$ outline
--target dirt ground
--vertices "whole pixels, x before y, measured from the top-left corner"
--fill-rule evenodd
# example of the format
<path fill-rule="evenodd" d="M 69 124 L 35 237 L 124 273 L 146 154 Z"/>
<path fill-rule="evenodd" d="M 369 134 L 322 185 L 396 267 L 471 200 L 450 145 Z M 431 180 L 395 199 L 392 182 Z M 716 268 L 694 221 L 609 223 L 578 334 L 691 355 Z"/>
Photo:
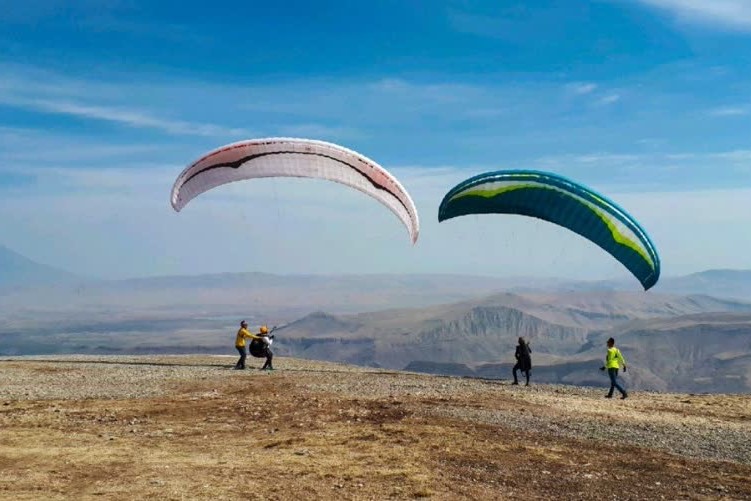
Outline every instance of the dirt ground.
<path fill-rule="evenodd" d="M 181 357 L 61 357 L 0 359 L 0 499 L 262 499 L 266 500 L 365 499 L 751 499 L 751 396 L 633 394 L 628 400 L 603 399 L 604 390 L 547 385 L 512 386 L 506 381 L 486 381 L 374 370 L 292 359 L 275 359 L 275 372 L 231 370 L 234 358 L 189 356 Z"/>

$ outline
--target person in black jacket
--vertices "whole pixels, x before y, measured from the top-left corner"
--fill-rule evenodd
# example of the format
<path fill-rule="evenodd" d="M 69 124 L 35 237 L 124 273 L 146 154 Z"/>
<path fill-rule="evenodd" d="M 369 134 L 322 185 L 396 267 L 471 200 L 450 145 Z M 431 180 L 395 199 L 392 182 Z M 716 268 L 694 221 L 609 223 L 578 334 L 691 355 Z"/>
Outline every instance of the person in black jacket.
<path fill-rule="evenodd" d="M 515 353 L 515 357 L 517 361 L 512 370 L 513 372 L 514 382 L 511 384 L 518 385 L 517 370 L 519 370 L 526 375 L 526 386 L 529 385 L 531 366 L 531 349 L 523 337 L 519 337 Z"/>
<path fill-rule="evenodd" d="M 273 343 L 274 336 L 270 334 L 268 326 L 264 325 L 260 327 L 260 331 L 257 335 L 257 337 L 252 340 L 249 347 L 249 352 L 253 357 L 260 358 L 266 357 L 266 361 L 261 370 L 274 370 L 272 362 L 273 358 L 273 354 L 270 348 L 272 341 Z"/>

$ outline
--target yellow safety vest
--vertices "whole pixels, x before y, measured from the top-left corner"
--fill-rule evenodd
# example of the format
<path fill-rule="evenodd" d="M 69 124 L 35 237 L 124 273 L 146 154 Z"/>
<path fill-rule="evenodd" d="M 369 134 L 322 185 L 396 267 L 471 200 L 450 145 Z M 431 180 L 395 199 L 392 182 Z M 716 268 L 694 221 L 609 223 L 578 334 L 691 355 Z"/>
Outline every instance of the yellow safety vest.
<path fill-rule="evenodd" d="M 613 368 L 618 369 L 621 365 L 625 366 L 626 362 L 619 349 L 615 347 L 611 348 L 608 348 L 606 358 L 605 365 L 607 369 Z"/>

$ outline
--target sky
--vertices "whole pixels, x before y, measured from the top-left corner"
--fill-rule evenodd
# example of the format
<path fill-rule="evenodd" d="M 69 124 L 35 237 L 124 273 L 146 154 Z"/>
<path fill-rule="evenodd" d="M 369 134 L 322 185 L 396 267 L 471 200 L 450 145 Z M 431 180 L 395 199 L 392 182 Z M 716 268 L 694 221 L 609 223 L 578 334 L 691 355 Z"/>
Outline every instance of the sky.
<path fill-rule="evenodd" d="M 414 0 L 287 2 L 168 2 L 132 0 L 0 0 L 0 237 L 0 243 L 35 260 L 81 274 L 105 278 L 243 271 L 282 273 L 462 273 L 590 279 L 631 277 L 619 263 L 592 243 L 556 225 L 520 216 L 470 216 L 437 223 L 439 200 L 455 184 L 478 173 L 507 168 L 543 169 L 569 176 L 617 201 L 641 223 L 657 246 L 665 277 L 714 268 L 751 268 L 751 3 L 747 0 L 542 0 L 528 1 Z M 168 203 L 173 181 L 184 168 L 206 152 L 235 140 L 274 136 L 301 137 L 335 142 L 373 158 L 400 180 L 416 203 L 422 228 L 415 246 L 395 216 L 373 199 L 341 185 L 312 179 L 258 179 L 215 188 L 177 214 Z"/>

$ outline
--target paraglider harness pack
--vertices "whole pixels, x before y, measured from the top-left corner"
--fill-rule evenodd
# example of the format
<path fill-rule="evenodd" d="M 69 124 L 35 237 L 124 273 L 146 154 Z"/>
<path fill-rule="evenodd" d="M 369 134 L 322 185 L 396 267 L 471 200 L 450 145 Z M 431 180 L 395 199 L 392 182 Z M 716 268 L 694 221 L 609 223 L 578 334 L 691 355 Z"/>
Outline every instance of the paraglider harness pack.
<path fill-rule="evenodd" d="M 249 346 L 249 352 L 251 356 L 258 358 L 262 358 L 267 356 L 266 351 L 273 342 L 274 336 L 270 334 L 278 327 L 274 326 L 269 330 L 268 334 L 263 336 L 264 339 L 252 339 Z"/>

